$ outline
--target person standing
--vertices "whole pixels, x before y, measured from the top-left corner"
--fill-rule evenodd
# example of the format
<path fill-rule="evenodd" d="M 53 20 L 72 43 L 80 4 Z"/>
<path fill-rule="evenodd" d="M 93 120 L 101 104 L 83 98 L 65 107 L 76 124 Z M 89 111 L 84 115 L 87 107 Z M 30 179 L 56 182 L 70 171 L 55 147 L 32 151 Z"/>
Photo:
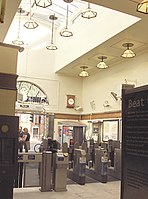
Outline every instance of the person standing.
<path fill-rule="evenodd" d="M 30 148 L 30 133 L 28 132 L 28 128 L 25 127 L 23 130 L 24 131 L 23 134 L 23 140 L 25 152 L 29 152 L 28 151 Z"/>
<path fill-rule="evenodd" d="M 19 152 L 22 152 L 23 150 L 23 133 L 22 128 L 23 127 L 19 126 L 18 137 L 18 148 Z"/>

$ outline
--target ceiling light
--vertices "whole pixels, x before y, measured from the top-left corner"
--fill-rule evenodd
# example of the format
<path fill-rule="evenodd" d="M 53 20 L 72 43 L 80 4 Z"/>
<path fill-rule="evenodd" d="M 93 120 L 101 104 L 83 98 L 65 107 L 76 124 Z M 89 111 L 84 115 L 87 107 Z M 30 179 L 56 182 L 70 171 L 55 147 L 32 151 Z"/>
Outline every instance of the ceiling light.
<path fill-rule="evenodd" d="M 49 50 L 57 50 L 58 48 L 57 47 L 53 42 L 53 37 L 54 25 L 54 21 L 58 19 L 57 18 L 55 15 L 50 15 L 49 18 L 50 19 L 52 20 L 52 30 L 51 41 L 50 45 L 46 47 L 48 51 Z"/>
<path fill-rule="evenodd" d="M 95 18 L 97 16 L 97 12 L 93 11 L 90 7 L 90 3 L 88 3 L 88 7 L 87 7 L 86 11 L 82 12 L 81 15 L 83 18 L 92 19 L 90 18 Z"/>
<path fill-rule="evenodd" d="M 102 59 L 100 60 L 102 61 L 97 64 L 97 68 L 101 69 L 105 69 L 108 68 L 108 67 L 104 61 L 104 59 L 108 59 L 107 58 L 106 56 L 101 56 L 99 57 L 98 58 L 98 59 Z"/>
<path fill-rule="evenodd" d="M 61 36 L 65 37 L 69 37 L 73 36 L 73 34 L 68 28 L 68 16 L 69 8 L 68 3 L 70 3 L 74 0 L 64 0 L 67 4 L 67 9 L 66 22 L 66 26 L 60 33 Z"/>
<path fill-rule="evenodd" d="M 36 7 L 37 6 L 44 8 L 48 8 L 47 7 L 52 5 L 52 1 L 50 0 L 35 0 Z"/>
<path fill-rule="evenodd" d="M 31 14 L 32 16 L 31 9 L 31 0 L 30 1 L 30 12 L 29 17 L 30 15 L 29 21 L 24 24 L 24 28 L 25 27 L 28 29 L 34 29 L 38 27 L 38 24 L 33 20 L 32 19 Z"/>
<path fill-rule="evenodd" d="M 28 29 L 36 29 L 34 28 L 38 27 L 38 25 L 34 20 L 30 19 L 29 21 L 24 24 L 24 26 Z"/>
<path fill-rule="evenodd" d="M 125 43 L 123 44 L 122 45 L 122 46 L 127 48 L 123 53 L 121 56 L 124 58 L 131 58 L 135 57 L 136 54 L 131 50 L 128 48 L 134 46 L 134 44 L 132 43 Z"/>
<path fill-rule="evenodd" d="M 148 14 L 148 1 L 143 1 L 137 5 L 137 11 L 145 14 Z"/>
<path fill-rule="evenodd" d="M 87 71 L 85 69 L 89 68 L 86 66 L 82 66 L 79 68 L 82 68 L 82 70 L 79 75 L 81 77 L 88 77 L 89 75 Z"/>
<path fill-rule="evenodd" d="M 21 9 L 23 8 L 19 8 L 18 10 L 19 16 L 19 22 L 18 31 L 18 35 L 16 40 L 15 40 L 11 42 L 15 45 L 21 46 L 19 45 L 24 45 L 24 43 L 20 38 L 20 27 L 21 17 L 21 13 L 25 12 Z"/>

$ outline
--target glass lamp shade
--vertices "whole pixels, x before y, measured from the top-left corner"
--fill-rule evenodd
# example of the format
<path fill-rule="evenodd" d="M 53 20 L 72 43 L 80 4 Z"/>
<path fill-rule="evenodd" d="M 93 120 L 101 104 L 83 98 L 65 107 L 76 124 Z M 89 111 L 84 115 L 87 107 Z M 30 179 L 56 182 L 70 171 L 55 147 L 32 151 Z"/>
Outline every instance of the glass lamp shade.
<path fill-rule="evenodd" d="M 126 49 L 122 55 L 120 55 L 124 58 L 131 58 L 135 57 L 136 54 L 131 50 L 130 49 Z"/>
<path fill-rule="evenodd" d="M 143 1 L 137 5 L 137 11 L 145 14 L 148 14 L 148 1 Z"/>
<path fill-rule="evenodd" d="M 86 11 L 85 11 L 81 13 L 81 17 L 89 19 L 94 18 L 97 16 L 97 12 L 93 11 L 90 7 L 90 3 L 88 3 L 88 7 L 87 7 Z"/>
<path fill-rule="evenodd" d="M 90 18 L 95 18 L 97 16 L 97 12 L 93 11 L 89 8 L 87 8 L 87 10 L 81 13 L 81 15 L 83 18 L 92 19 Z"/>
<path fill-rule="evenodd" d="M 65 37 L 69 37 L 73 36 L 73 33 L 69 30 L 66 28 L 64 29 L 60 32 L 60 33 L 61 36 Z"/>
<path fill-rule="evenodd" d="M 84 70 L 80 72 L 82 73 L 79 74 L 80 77 L 88 77 L 89 75 L 87 71 Z"/>
<path fill-rule="evenodd" d="M 52 44 L 51 44 L 45 48 L 48 50 L 57 50 L 58 49 L 56 45 Z"/>
<path fill-rule="evenodd" d="M 102 61 L 97 64 L 97 68 L 104 69 L 108 68 L 108 67 L 104 61 Z"/>
<path fill-rule="evenodd" d="M 34 29 L 38 27 L 38 24 L 34 21 L 31 19 L 29 21 L 24 24 L 24 26 L 28 29 Z"/>
<path fill-rule="evenodd" d="M 44 8 L 48 8 L 47 7 L 52 5 L 52 1 L 50 0 L 35 0 L 36 7 L 37 6 Z"/>
<path fill-rule="evenodd" d="M 18 46 L 23 45 L 24 45 L 24 42 L 21 40 L 20 40 L 19 36 L 16 40 L 12 41 L 13 44 Z"/>

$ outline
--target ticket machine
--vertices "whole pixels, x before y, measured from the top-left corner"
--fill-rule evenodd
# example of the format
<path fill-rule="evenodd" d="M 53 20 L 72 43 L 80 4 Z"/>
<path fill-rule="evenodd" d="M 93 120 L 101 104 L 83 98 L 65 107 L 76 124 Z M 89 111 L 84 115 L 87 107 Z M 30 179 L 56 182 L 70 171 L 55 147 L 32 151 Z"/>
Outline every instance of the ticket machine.
<path fill-rule="evenodd" d="M 0 199 L 13 199 L 13 187 L 14 181 L 17 177 L 17 166 L 18 140 L 18 134 L 19 118 L 15 116 L 12 116 L 0 115 Z"/>

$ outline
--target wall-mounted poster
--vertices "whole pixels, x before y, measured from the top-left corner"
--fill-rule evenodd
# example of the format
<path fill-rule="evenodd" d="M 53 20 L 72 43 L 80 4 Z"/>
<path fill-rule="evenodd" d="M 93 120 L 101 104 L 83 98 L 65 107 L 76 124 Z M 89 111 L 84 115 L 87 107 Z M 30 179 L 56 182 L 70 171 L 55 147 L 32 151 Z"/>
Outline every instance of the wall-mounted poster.
<path fill-rule="evenodd" d="M 118 140 L 119 136 L 118 133 L 119 135 L 119 120 L 104 120 L 103 123 L 103 141 L 108 141 L 110 139 L 114 140 Z"/>

